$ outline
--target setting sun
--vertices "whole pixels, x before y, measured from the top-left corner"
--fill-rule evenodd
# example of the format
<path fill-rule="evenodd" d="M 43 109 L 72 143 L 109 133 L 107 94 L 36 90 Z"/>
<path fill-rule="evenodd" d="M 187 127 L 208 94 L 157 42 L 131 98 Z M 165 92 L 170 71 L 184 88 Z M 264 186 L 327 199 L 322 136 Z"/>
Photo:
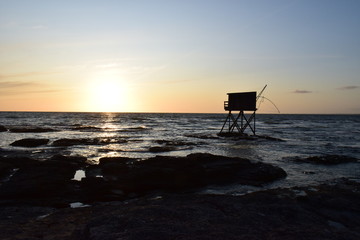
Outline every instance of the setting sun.
<path fill-rule="evenodd" d="M 87 108 L 92 111 L 103 112 L 119 112 L 127 110 L 127 96 L 128 96 L 126 87 L 124 83 L 119 79 L 113 78 L 114 79 L 108 78 L 104 78 L 100 79 L 97 79 L 90 84 L 88 92 L 88 97 L 90 106 Z"/>

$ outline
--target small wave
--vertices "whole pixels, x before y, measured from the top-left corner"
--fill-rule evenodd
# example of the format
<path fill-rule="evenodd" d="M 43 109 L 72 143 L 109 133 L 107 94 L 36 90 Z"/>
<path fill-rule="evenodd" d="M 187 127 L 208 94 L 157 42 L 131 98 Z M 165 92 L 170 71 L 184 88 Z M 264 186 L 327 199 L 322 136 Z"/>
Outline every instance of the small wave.
<path fill-rule="evenodd" d="M 126 143 L 127 141 L 128 140 L 117 138 L 80 138 L 76 139 L 62 138 L 64 139 L 59 139 L 54 141 L 53 144 L 55 146 L 62 147 L 78 145 L 100 145 L 113 144 L 117 144 Z"/>
<path fill-rule="evenodd" d="M 140 126 L 138 127 L 132 127 L 128 128 L 120 129 L 119 132 L 138 132 L 151 130 L 152 129 L 144 126 Z"/>
<path fill-rule="evenodd" d="M 92 126 L 77 126 L 70 129 L 72 130 L 87 131 L 102 131 L 103 129 L 98 127 Z"/>

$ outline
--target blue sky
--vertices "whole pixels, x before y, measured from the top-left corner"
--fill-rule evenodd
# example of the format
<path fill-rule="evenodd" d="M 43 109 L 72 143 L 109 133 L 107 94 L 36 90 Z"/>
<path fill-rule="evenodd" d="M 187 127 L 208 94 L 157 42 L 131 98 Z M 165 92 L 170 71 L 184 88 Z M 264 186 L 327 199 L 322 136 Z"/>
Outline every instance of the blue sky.
<path fill-rule="evenodd" d="M 360 1 L 356 0 L 285 0 L 263 1 L 222 0 L 114 1 L 102 1 L 0 0 L 0 110 L 65 111 L 120 111 L 173 112 L 221 112 L 227 92 L 246 91 L 259 91 L 268 83 L 265 96 L 275 102 L 283 113 L 360 113 L 360 13 Z M 272 113 L 277 111 L 270 103 L 264 102 L 259 111 Z M 118 92 L 123 96 L 108 98 Z M 103 93 L 96 93 L 96 89 L 102 89 Z"/>

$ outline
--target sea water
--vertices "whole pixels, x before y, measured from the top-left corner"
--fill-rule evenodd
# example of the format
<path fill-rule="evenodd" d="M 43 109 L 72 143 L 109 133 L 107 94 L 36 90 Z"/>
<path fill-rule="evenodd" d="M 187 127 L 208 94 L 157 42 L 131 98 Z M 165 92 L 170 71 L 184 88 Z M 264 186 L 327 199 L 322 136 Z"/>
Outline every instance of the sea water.
<path fill-rule="evenodd" d="M 295 162 L 296 157 L 304 158 L 312 156 L 335 155 L 342 155 L 360 159 L 360 115 L 300 115 L 278 114 L 256 114 L 256 134 L 262 136 L 268 136 L 282 141 L 260 138 L 250 139 L 243 139 L 219 137 L 218 134 L 226 118 L 226 114 L 192 114 L 170 113 L 52 113 L 30 112 L 0 112 L 0 125 L 4 126 L 10 131 L 0 132 L 0 156 L 26 156 L 42 160 L 46 159 L 56 154 L 87 157 L 89 163 L 95 164 L 103 157 L 127 157 L 145 159 L 158 155 L 175 156 L 185 156 L 192 153 L 208 153 L 232 157 L 239 157 L 271 164 L 281 167 L 287 172 L 288 177 L 272 185 L 272 187 L 279 187 L 315 184 L 343 177 L 349 178 L 356 181 L 360 181 L 360 163 L 347 163 L 329 166 Z M 48 144 L 34 148 L 14 147 L 9 144 L 13 142 L 25 138 L 45 138 L 50 140 Z M 56 146 L 52 143 L 60 139 L 101 139 L 97 144 L 91 142 L 66 146 Z M 22 131 L 12 132 L 11 129 L 30 129 L 32 128 L 44 129 L 44 132 L 31 132 Z M 165 147 L 161 150 L 153 151 L 154 147 Z M 232 186 L 230 191 L 236 191 L 237 186 Z"/>

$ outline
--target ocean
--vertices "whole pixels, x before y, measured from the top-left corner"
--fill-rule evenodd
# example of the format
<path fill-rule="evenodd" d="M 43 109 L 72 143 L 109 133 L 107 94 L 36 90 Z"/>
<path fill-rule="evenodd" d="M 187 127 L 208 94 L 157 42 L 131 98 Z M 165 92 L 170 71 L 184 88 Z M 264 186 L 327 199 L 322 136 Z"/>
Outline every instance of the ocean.
<path fill-rule="evenodd" d="M 256 133 L 260 136 L 268 136 L 275 139 L 257 138 L 243 139 L 218 136 L 227 114 L 193 114 L 171 113 L 65 113 L 31 112 L 0 112 L 0 124 L 9 130 L 0 132 L 0 156 L 25 156 L 41 160 L 45 160 L 50 157 L 57 154 L 69 156 L 85 156 L 90 164 L 97 164 L 100 158 L 118 156 L 145 159 L 158 155 L 175 156 L 185 156 L 192 153 L 208 153 L 232 157 L 239 157 L 272 164 L 283 168 L 288 174 L 287 178 L 264 187 L 286 187 L 317 184 L 344 177 L 360 182 L 360 162 L 329 165 L 306 163 L 299 163 L 296 159 L 314 156 L 335 155 L 347 156 L 360 159 L 360 115 L 350 115 L 256 114 Z M 15 141 L 27 138 L 33 138 L 50 139 L 48 143 L 37 147 L 20 147 L 10 145 Z M 245 191 L 243 186 L 230 186 L 219 188 L 208 188 L 208 192 L 240 194 Z"/>

